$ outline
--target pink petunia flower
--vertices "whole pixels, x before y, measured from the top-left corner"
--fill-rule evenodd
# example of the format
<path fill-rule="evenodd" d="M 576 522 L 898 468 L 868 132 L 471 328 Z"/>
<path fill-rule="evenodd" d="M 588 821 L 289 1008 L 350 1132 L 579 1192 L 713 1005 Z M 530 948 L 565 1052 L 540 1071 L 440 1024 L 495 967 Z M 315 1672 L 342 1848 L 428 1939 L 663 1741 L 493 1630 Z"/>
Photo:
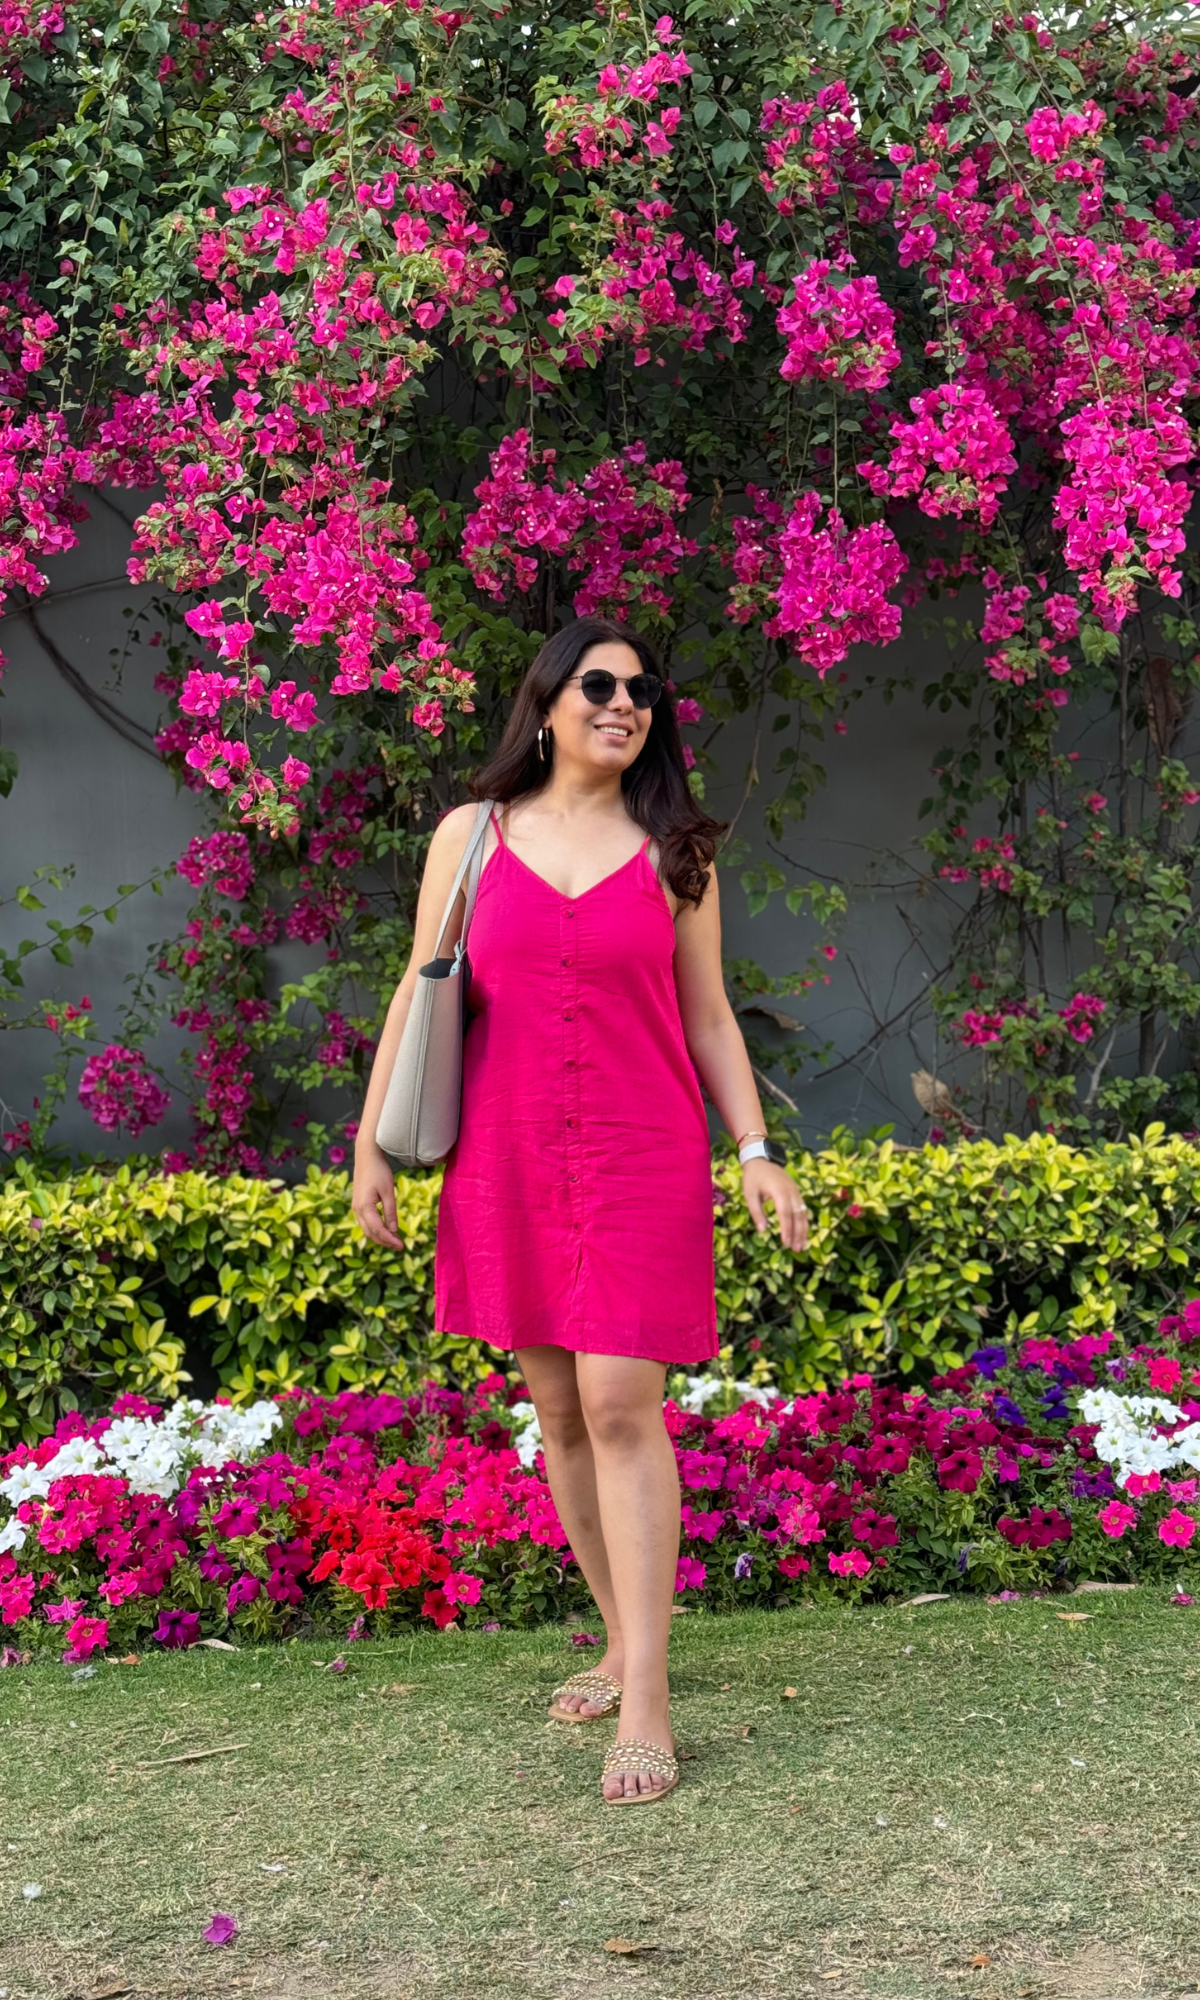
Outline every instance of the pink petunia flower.
<path fill-rule="evenodd" d="M 1196 1519 L 1176 1507 L 1159 1523 L 1158 1536 L 1162 1542 L 1170 1546 L 1185 1548 L 1189 1546 L 1196 1532 Z"/>
<path fill-rule="evenodd" d="M 872 1567 L 871 1559 L 861 1550 L 853 1549 L 842 1554 L 830 1553 L 828 1560 L 830 1572 L 843 1577 L 853 1576 L 859 1578 L 865 1576 Z"/>
<path fill-rule="evenodd" d="M 1120 1501 L 1113 1500 L 1104 1509 L 1100 1510 L 1097 1516 L 1098 1523 L 1104 1533 L 1112 1539 L 1121 1539 L 1128 1530 L 1136 1524 L 1138 1514 L 1134 1508 Z"/>

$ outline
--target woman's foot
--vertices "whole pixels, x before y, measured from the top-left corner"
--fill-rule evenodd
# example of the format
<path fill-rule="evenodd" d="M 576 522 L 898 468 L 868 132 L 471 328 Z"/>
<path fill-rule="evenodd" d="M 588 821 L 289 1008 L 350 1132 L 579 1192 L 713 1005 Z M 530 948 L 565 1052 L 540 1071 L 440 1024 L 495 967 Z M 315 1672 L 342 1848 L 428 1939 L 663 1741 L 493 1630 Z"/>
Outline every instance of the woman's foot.
<path fill-rule="evenodd" d="M 582 1719 L 593 1719 L 611 1710 L 611 1703 L 602 1697 L 594 1699 L 575 1691 L 561 1693 L 557 1698 L 556 1705 L 560 1710 L 579 1714 Z M 589 1666 L 587 1671 L 609 1676 L 618 1682 L 622 1680 L 623 1660 L 619 1649 L 609 1647 L 594 1667 Z"/>
<path fill-rule="evenodd" d="M 669 1755 L 674 1753 L 674 1739 L 670 1721 L 669 1697 L 642 1701 L 627 1691 L 622 1701 L 615 1744 L 634 1739 L 649 1744 Z M 610 1772 L 603 1777 L 602 1790 L 606 1799 L 662 1790 L 671 1782 L 665 1773 L 640 1763 L 635 1769 Z"/>

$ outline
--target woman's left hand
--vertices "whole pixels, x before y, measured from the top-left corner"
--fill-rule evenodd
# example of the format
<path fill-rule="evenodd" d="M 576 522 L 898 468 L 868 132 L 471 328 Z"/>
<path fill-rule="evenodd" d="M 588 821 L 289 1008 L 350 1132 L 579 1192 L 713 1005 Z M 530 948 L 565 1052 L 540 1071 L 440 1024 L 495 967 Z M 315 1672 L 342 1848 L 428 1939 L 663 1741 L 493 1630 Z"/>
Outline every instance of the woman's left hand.
<path fill-rule="evenodd" d="M 767 1160 L 756 1158 L 747 1162 L 743 1168 L 743 1190 L 755 1227 L 760 1234 L 765 1233 L 769 1227 L 765 1204 L 769 1201 L 773 1204 L 783 1247 L 797 1251 L 807 1249 L 809 1226 L 808 1211 L 799 1190 L 787 1170 Z"/>

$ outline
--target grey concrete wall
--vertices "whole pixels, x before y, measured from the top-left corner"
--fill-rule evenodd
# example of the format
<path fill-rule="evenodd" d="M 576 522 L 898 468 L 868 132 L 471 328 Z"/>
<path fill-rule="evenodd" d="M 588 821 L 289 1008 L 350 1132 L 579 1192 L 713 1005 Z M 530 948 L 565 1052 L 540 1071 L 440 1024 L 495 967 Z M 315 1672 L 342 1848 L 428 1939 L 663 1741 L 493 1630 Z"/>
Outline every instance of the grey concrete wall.
<path fill-rule="evenodd" d="M 3 741 L 21 760 L 11 796 L 0 802 L 0 894 L 7 898 L 45 863 L 74 863 L 75 875 L 61 892 L 38 888 L 48 915 L 70 922 L 82 904 L 109 905 L 119 883 L 141 882 L 154 867 L 174 860 L 204 823 L 203 802 L 177 785 L 156 754 L 115 733 L 56 669 L 24 617 L 9 614 L 0 625 L 0 644 L 8 658 L 0 714 Z M 93 500 L 93 517 L 81 530 L 79 545 L 49 565 L 53 598 L 37 606 L 38 623 L 95 690 L 152 734 L 164 702 L 151 683 L 163 654 L 144 645 L 122 661 L 130 626 L 123 610 L 144 605 L 152 593 L 133 588 L 124 577 L 130 538 L 126 521 L 113 506 Z M 44 996 L 76 1001 L 87 993 L 102 1034 L 117 1035 L 119 1006 L 129 997 L 129 979 L 144 966 L 151 944 L 179 933 L 195 891 L 177 877 L 157 896 L 146 889 L 123 905 L 115 926 L 99 920 L 93 941 L 67 969 L 41 950 L 27 964 L 24 987 L 31 1004 Z M 0 1033 L 0 1102 L 11 1120 L 24 1117 L 58 1046 L 48 1030 Z M 80 1067 L 76 1061 L 57 1136 L 82 1152 L 130 1150 L 102 1136 L 74 1096 Z M 42 936 L 44 920 L 9 904 L 0 911 L 0 938 L 10 952 L 21 938 Z M 177 1096 L 167 1119 L 146 1138 L 157 1146 L 184 1146 L 191 1131 L 186 1105 Z M 170 1064 L 181 1038 L 170 1028 L 147 1048 L 152 1058 Z M 118 496 L 132 520 L 138 496 Z"/>

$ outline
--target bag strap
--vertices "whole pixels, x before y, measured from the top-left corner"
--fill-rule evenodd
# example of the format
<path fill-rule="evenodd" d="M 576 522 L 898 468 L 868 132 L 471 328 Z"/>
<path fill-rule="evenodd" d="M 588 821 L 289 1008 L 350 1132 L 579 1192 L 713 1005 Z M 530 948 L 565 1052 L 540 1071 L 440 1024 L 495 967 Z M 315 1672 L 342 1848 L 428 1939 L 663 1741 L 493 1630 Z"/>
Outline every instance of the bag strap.
<path fill-rule="evenodd" d="M 460 891 L 466 878 L 466 898 L 460 945 L 464 950 L 482 866 L 482 850 L 489 816 L 492 810 L 492 800 L 483 800 L 478 805 L 477 816 L 455 876 L 439 928 L 434 957 L 440 957 L 442 941 Z"/>

